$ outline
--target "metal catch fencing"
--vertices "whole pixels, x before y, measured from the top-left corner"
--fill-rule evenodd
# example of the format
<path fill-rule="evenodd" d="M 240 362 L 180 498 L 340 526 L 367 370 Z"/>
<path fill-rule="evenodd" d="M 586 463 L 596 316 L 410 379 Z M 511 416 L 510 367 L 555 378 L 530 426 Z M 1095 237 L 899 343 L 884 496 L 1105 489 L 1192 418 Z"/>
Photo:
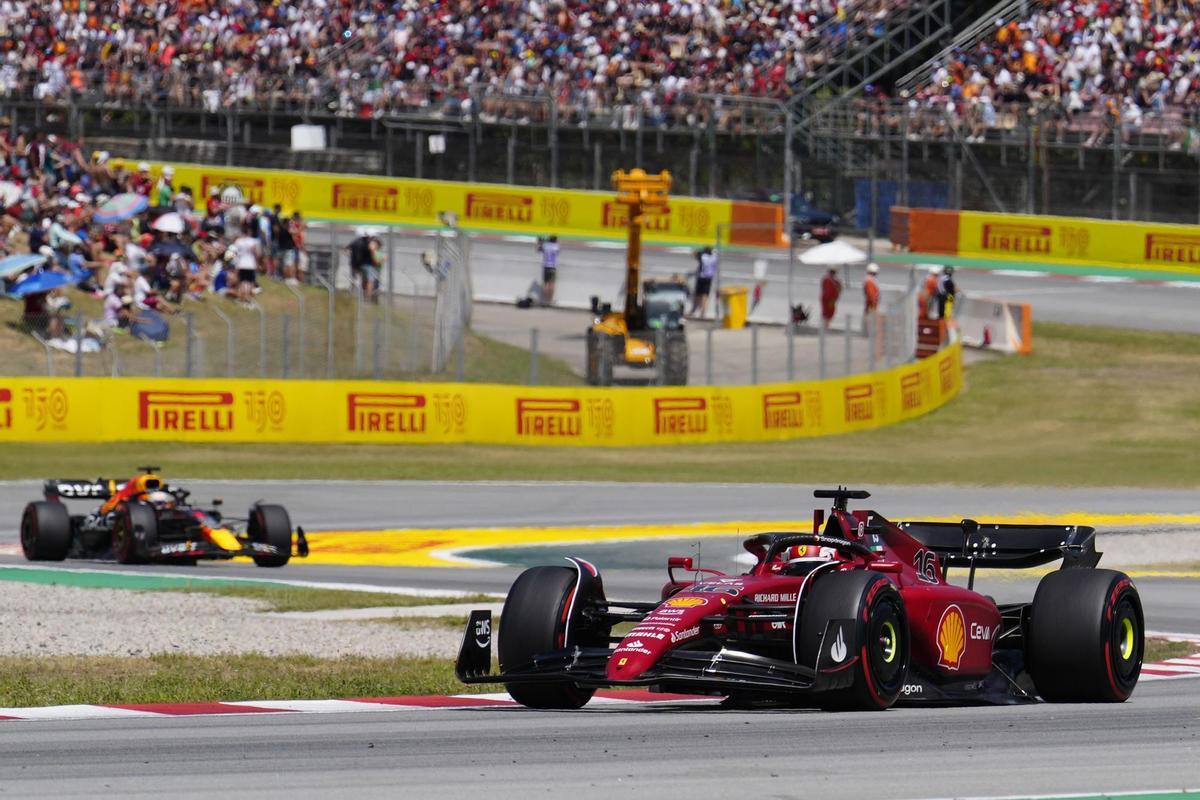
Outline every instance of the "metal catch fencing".
<path fill-rule="evenodd" d="M 436 281 L 431 370 L 435 373 L 445 370 L 452 353 L 460 348 L 472 320 L 473 294 L 468 238 L 453 220 L 447 220 L 445 229 L 438 232 L 431 271 Z"/>

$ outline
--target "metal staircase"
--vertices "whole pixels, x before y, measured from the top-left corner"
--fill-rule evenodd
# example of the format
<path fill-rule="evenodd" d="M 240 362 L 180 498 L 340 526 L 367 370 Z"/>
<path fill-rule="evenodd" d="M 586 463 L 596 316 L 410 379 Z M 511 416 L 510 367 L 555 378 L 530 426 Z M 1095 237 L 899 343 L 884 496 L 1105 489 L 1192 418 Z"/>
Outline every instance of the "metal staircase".
<path fill-rule="evenodd" d="M 1029 0 L 1001 0 L 976 18 L 974 22 L 962 29 L 949 43 L 930 58 L 898 79 L 895 84 L 896 92 L 915 89 L 921 82 L 928 80 L 936 68 L 946 60 L 953 52 L 969 49 L 994 33 L 996 19 L 1006 23 L 1027 13 L 1030 4 Z"/>

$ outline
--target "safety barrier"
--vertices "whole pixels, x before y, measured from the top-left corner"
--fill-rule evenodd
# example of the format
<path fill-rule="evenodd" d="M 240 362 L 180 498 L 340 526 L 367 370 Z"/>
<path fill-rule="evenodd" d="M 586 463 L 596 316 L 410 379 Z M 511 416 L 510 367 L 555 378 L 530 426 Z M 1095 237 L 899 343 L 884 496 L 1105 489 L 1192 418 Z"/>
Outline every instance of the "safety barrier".
<path fill-rule="evenodd" d="M 893 208 L 893 242 L 915 252 L 1021 263 L 1109 266 L 1135 271 L 1200 275 L 1200 226 L 1099 220 L 1080 218 L 991 213 L 983 212 Z"/>
<path fill-rule="evenodd" d="M 440 226 L 438 215 L 446 211 L 455 214 L 464 230 L 590 238 L 624 239 L 627 228 L 626 208 L 615 202 L 613 193 L 456 182 L 185 164 L 174 164 L 174 187 L 190 186 L 199 207 L 213 187 L 223 191 L 235 187 L 248 202 L 270 207 L 278 202 L 287 213 L 297 209 L 310 218 L 366 224 L 387 224 Z M 650 213 L 643 236 L 648 243 L 700 245 L 712 244 L 724 230 L 725 244 L 779 245 L 781 231 L 774 236 L 752 235 L 746 242 L 728 231 L 733 219 L 781 219 L 780 207 L 772 204 L 672 196 L 667 211 Z M 138 164 L 125 160 L 112 161 L 130 171 Z M 165 164 L 152 163 L 150 172 L 157 177 Z"/>
<path fill-rule="evenodd" d="M 782 440 L 871 429 L 919 416 L 943 405 L 959 391 L 962 382 L 961 347 L 955 344 L 931 358 L 887 370 L 831 380 L 736 387 L 657 387 L 619 389 L 531 387 L 509 385 L 221 379 L 93 378 L 0 378 L 0 441 L 102 442 L 106 441 L 444 443 L 621 446 Z"/>

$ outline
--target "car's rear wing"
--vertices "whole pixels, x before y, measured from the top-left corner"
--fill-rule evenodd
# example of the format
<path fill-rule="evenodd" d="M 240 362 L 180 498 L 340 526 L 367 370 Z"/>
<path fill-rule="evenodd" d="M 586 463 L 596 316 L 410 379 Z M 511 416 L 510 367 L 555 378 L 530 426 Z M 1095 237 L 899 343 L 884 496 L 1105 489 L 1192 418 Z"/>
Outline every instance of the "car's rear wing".
<path fill-rule="evenodd" d="M 1086 526 L 1024 525 L 979 523 L 968 518 L 959 523 L 923 522 L 897 522 L 898 527 L 937 555 L 944 566 L 1007 568 L 1028 568 L 1063 559 L 1063 568 L 1094 567 L 1102 554 L 1095 550 L 1095 528 Z"/>
<path fill-rule="evenodd" d="M 95 480 L 77 479 L 49 479 L 44 482 L 43 495 L 48 500 L 71 499 L 107 500 L 118 490 L 122 484 L 116 480 L 99 478 Z"/>

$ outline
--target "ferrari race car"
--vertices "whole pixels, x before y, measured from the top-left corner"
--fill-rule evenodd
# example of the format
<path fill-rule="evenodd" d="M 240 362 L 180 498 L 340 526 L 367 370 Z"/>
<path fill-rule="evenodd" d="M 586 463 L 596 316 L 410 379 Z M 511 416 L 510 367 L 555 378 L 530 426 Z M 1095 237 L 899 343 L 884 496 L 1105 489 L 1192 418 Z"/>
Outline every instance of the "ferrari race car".
<path fill-rule="evenodd" d="M 260 567 L 278 567 L 287 564 L 293 553 L 293 531 L 288 513 L 282 506 L 256 503 L 244 519 L 224 516 L 218 508 L 222 501 L 214 500 L 212 509 L 203 509 L 189 504 L 189 491 L 163 482 L 156 467 L 139 467 L 142 473 L 124 482 L 106 479 L 88 480 L 51 479 L 44 482 L 44 500 L 28 503 L 21 518 L 20 535 L 23 552 L 29 561 L 58 561 L 68 558 L 113 558 L 120 563 L 131 564 L 150 562 L 194 563 L 199 559 L 226 559 L 248 555 Z M 85 515 L 70 514 L 63 500 L 101 500 L 98 510 Z M 307 557 L 308 547 L 303 528 L 296 528 L 296 556 Z"/>
<path fill-rule="evenodd" d="M 472 611 L 457 662 L 456 673 L 464 683 L 503 682 L 515 701 L 532 708 L 579 708 L 602 686 L 648 686 L 657 691 L 721 695 L 729 705 L 793 704 L 835 709 L 885 709 L 896 703 L 1015 703 L 1034 700 L 1119 702 L 1128 699 L 1139 678 L 1144 648 L 1144 619 L 1138 591 L 1126 574 L 1095 568 L 1100 558 L 1090 527 L 889 521 L 874 511 L 847 511 L 847 500 L 868 498 L 867 491 L 841 489 L 816 491 L 815 496 L 834 500 L 828 517 L 818 508 L 811 533 L 765 533 L 746 538 L 743 546 L 756 557 L 756 566 L 738 577 L 694 567 L 691 557 L 670 557 L 662 599 L 654 602 L 608 601 L 598 569 L 580 558 L 570 558 L 570 567 L 542 566 L 523 571 L 508 592 L 498 631 L 499 674 L 491 674 L 491 612 Z M 1061 568 L 1042 577 L 1031 602 L 1000 604 L 973 589 L 977 567 L 1027 568 L 1062 560 Z M 950 567 L 965 568 L 966 587 L 946 582 Z M 624 636 L 611 635 L 617 623 L 634 623 Z"/>

